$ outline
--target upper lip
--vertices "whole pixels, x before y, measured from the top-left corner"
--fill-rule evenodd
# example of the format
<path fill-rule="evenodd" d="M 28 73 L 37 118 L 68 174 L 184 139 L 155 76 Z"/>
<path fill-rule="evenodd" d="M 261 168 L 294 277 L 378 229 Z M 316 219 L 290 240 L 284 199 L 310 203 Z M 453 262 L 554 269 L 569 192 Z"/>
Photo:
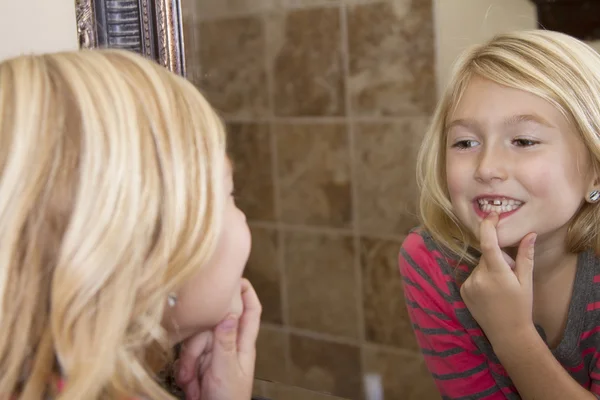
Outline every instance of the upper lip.
<path fill-rule="evenodd" d="M 513 197 L 500 194 L 481 194 L 483 195 L 479 195 L 474 198 L 474 201 L 477 201 L 481 199 L 493 199 L 491 200 L 498 199 L 504 199 L 517 201 L 522 202 L 524 202 L 521 200 Z"/>

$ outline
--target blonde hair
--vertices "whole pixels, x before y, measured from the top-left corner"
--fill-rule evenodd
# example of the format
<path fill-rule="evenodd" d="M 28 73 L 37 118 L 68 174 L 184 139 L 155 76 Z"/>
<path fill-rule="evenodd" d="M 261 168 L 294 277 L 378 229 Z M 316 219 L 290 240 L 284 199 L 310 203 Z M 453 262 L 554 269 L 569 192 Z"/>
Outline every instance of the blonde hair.
<path fill-rule="evenodd" d="M 166 361 L 170 355 L 165 328 L 161 326 L 167 295 L 198 270 L 212 254 L 221 227 L 225 152 L 225 134 L 220 120 L 199 92 L 188 81 L 133 53 L 114 50 L 95 50 L 20 57 L 0 63 L 0 398 L 16 394 L 27 399 L 47 397 L 53 376 L 60 373 L 68 381 L 59 399 L 131 398 L 172 399 L 156 380 L 157 369 L 150 360 Z"/>
<path fill-rule="evenodd" d="M 446 127 L 472 77 L 478 76 L 512 88 L 523 90 L 545 99 L 562 112 L 578 131 L 590 154 L 594 169 L 600 172 L 600 55 L 589 46 L 574 38 L 561 33 L 539 30 L 509 32 L 498 35 L 486 43 L 467 50 L 455 64 L 450 82 L 437 107 L 430 128 L 426 133 L 419 152 L 417 164 L 417 178 L 420 190 L 420 219 L 425 229 L 453 256 L 470 264 L 476 264 L 476 259 L 470 250 L 479 248 L 473 235 L 459 220 L 453 211 L 448 192 L 445 167 Z M 567 250 L 576 253 L 591 248 L 600 253 L 600 238 L 597 231 L 600 221 L 600 207 L 585 203 L 572 220 L 567 239 Z"/>

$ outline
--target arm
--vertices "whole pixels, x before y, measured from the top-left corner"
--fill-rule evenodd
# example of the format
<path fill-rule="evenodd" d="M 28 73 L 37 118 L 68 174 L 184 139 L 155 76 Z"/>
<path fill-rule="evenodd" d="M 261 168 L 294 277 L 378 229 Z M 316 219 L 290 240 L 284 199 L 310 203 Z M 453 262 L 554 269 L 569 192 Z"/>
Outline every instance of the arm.
<path fill-rule="evenodd" d="M 399 260 L 400 270 L 403 279 L 404 293 L 408 311 L 418 343 L 424 355 L 425 361 L 444 399 L 472 399 L 503 400 L 507 397 L 498 386 L 489 369 L 486 357 L 481 353 L 470 335 L 478 332 L 468 332 L 457 319 L 453 307 L 460 307 L 462 304 L 452 304 L 447 287 L 448 278 L 437 264 L 435 257 L 428 251 L 419 235 L 411 233 L 403 244 Z M 511 388 L 506 388 L 508 394 Z"/>
<path fill-rule="evenodd" d="M 495 352 L 516 386 L 523 400 L 532 400 L 536 399 L 553 400 L 575 399 L 580 400 L 595 400 L 600 397 L 593 394 L 581 386 L 578 382 L 573 379 L 552 354 L 547 346 L 537 332 L 532 324 L 531 329 L 526 332 L 512 335 L 512 337 L 500 338 L 492 342 Z M 598 389 L 598 385 L 594 384 L 591 389 Z"/>

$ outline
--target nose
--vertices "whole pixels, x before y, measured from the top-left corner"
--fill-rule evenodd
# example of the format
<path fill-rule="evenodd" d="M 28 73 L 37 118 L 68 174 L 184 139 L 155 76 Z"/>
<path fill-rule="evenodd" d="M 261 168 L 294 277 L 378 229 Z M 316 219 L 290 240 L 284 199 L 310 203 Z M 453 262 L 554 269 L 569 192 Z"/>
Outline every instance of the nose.
<path fill-rule="evenodd" d="M 506 180 L 508 175 L 507 172 L 507 164 L 509 160 L 503 155 L 501 150 L 496 147 L 490 147 L 485 148 L 479 153 L 478 164 L 475 171 L 475 179 L 483 183 L 487 183 L 495 180 L 500 181 Z"/>

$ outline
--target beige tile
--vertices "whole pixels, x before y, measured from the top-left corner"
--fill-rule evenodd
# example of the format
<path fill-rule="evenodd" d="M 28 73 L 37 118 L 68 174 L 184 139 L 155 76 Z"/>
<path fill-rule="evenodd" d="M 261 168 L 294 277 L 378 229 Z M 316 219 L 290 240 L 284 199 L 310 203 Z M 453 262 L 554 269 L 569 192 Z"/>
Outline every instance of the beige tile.
<path fill-rule="evenodd" d="M 353 241 L 350 236 L 289 232 L 285 236 L 285 253 L 286 283 L 288 298 L 290 325 L 297 328 L 353 338 L 358 338 L 358 312 L 355 299 L 359 289 L 355 278 Z"/>
<path fill-rule="evenodd" d="M 431 0 L 390 0 L 350 6 L 348 12 L 349 70 L 349 89 L 353 113 L 362 116 L 405 116 L 429 114 L 434 107 L 436 92 L 434 73 L 434 47 L 433 20 Z"/>
<path fill-rule="evenodd" d="M 360 255 L 362 271 L 363 298 L 365 325 L 365 336 L 368 341 L 411 350 L 419 351 L 404 301 L 402 284 L 397 262 L 401 241 L 394 241 L 375 239 L 361 238 L 360 247 Z"/>
<path fill-rule="evenodd" d="M 265 41 L 263 20 L 259 15 L 246 17 L 221 20 L 200 22 L 199 42 L 200 46 L 200 64 L 202 68 L 202 79 L 196 83 L 212 104 L 216 108 L 226 117 L 248 118 L 255 117 L 264 117 L 269 115 L 265 55 Z"/>
<path fill-rule="evenodd" d="M 200 18 L 207 19 L 226 18 L 224 17 L 238 16 L 248 14 L 256 14 L 277 8 L 282 0 L 182 0 L 182 2 L 189 2 L 196 1 L 198 9 L 200 14 Z"/>
<path fill-rule="evenodd" d="M 261 327 L 257 343 L 257 357 L 256 362 L 255 377 L 260 379 L 283 383 L 289 382 L 286 364 L 286 352 L 288 344 L 288 334 L 282 331 Z"/>
<path fill-rule="evenodd" d="M 341 54 L 340 15 L 338 8 L 312 8 L 292 10 L 270 14 L 267 20 L 267 47 L 269 63 L 272 69 L 274 85 L 274 107 L 276 116 L 337 116 L 345 114 L 345 103 L 343 69 Z"/>
<path fill-rule="evenodd" d="M 262 321 L 277 324 L 283 324 L 281 293 L 281 278 L 280 267 L 278 263 L 278 248 L 279 248 L 277 232 L 273 229 L 261 228 L 251 225 L 252 237 L 252 247 L 250 257 L 244 274 L 250 281 L 255 289 L 263 307 L 263 312 L 261 317 Z"/>
<path fill-rule="evenodd" d="M 392 353 L 377 349 L 369 348 L 364 348 L 365 358 L 364 373 L 370 375 L 381 382 L 384 390 L 384 399 L 391 399 L 414 400 L 440 400 L 441 398 L 433 381 L 422 360 L 422 356 L 417 353 Z"/>
<path fill-rule="evenodd" d="M 358 196 L 358 216 L 361 233 L 369 234 L 403 236 L 412 228 L 418 224 L 417 213 L 418 190 L 416 184 L 415 169 L 417 152 L 428 123 L 428 118 L 413 117 L 396 123 L 359 123 L 355 125 L 356 150 L 355 155 L 356 180 Z"/>
<path fill-rule="evenodd" d="M 360 357 L 360 351 L 358 347 L 354 346 L 324 341 L 296 335 L 290 335 L 290 345 L 293 383 L 297 386 L 310 390 L 326 393 L 341 397 L 352 399 L 362 399 L 362 391 Z"/>
<path fill-rule="evenodd" d="M 233 164 L 233 169 L 236 201 L 240 209 L 244 211 L 248 219 L 252 221 L 275 221 L 273 159 L 271 148 L 271 133 L 268 125 L 259 123 L 229 123 L 227 127 L 228 131 L 228 151 Z"/>
<path fill-rule="evenodd" d="M 280 196 L 282 219 L 285 223 L 307 225 L 335 227 L 349 227 L 352 222 L 352 209 L 349 144 L 345 124 L 299 124 L 295 125 L 285 124 L 277 124 L 275 130 L 278 152 L 278 164 Z"/>

